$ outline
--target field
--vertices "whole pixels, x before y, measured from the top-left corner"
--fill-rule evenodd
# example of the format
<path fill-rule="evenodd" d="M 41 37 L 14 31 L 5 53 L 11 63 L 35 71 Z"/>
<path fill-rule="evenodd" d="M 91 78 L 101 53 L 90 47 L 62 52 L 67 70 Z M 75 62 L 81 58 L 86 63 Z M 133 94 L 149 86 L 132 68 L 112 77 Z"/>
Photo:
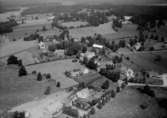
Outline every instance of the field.
<path fill-rule="evenodd" d="M 41 30 L 44 25 L 46 28 L 50 28 L 52 26 L 48 23 L 42 24 L 38 23 L 36 24 L 32 23 L 34 24 L 25 24 L 18 26 L 14 28 L 13 32 L 6 34 L 10 39 L 15 39 L 13 38 L 17 39 L 21 39 L 19 38 L 23 39 L 24 37 L 36 32 L 36 30 Z"/>
<path fill-rule="evenodd" d="M 19 41 L 12 42 L 5 44 L 0 47 L 0 58 L 7 56 L 11 56 L 9 55 L 13 54 L 26 50 L 30 48 L 35 47 L 37 46 L 37 42 L 35 41 L 27 41 L 17 40 Z"/>
<path fill-rule="evenodd" d="M 127 37 L 134 37 L 136 34 L 138 37 L 138 32 L 136 30 L 137 26 L 134 24 L 124 24 L 122 28 L 118 30 L 118 32 L 113 33 L 104 35 L 105 38 L 109 40 L 118 42 L 119 40 L 126 39 L 130 39 Z"/>
<path fill-rule="evenodd" d="M 114 100 L 105 105 L 102 109 L 95 113 L 97 114 L 94 115 L 90 117 L 93 118 L 122 118 L 122 116 L 125 118 L 163 118 L 161 117 L 165 118 L 167 115 L 165 109 L 159 106 L 155 99 L 148 96 L 144 94 L 140 93 L 137 90 L 129 88 L 126 88 L 125 90 L 118 94 Z M 139 106 L 143 104 L 147 105 L 147 108 L 145 109 L 143 109 Z"/>
<path fill-rule="evenodd" d="M 130 58 L 130 62 L 125 61 L 124 64 L 126 65 L 127 63 L 127 65 L 135 70 L 138 70 L 143 69 L 156 71 L 160 73 L 166 73 L 167 67 L 166 58 L 167 60 L 167 51 L 159 51 L 157 52 L 151 52 L 139 53 L 141 52 L 137 53 L 124 53 L 124 55 L 129 57 Z M 160 62 L 155 62 L 154 60 L 158 54 L 159 55 L 163 58 L 162 59 Z"/>
<path fill-rule="evenodd" d="M 88 24 L 87 22 L 77 21 L 73 22 L 66 22 L 62 23 L 62 26 L 67 27 L 77 27 L 84 26 Z"/>
<path fill-rule="evenodd" d="M 69 78 L 65 76 L 64 72 L 66 71 L 70 71 L 74 69 L 83 69 L 85 68 L 78 63 L 74 63 L 73 64 L 72 59 L 67 59 L 69 60 L 62 60 L 48 63 L 40 64 L 32 66 L 28 66 L 27 69 L 30 73 L 31 72 L 34 70 L 38 71 L 36 72 L 47 73 L 51 73 L 52 77 L 52 79 L 57 80 L 55 81 L 59 81 L 61 82 L 61 86 L 62 88 L 66 88 L 76 84 L 78 83 L 72 79 Z"/>
<path fill-rule="evenodd" d="M 46 89 L 46 87 L 50 86 L 51 88 L 51 93 L 53 93 L 59 90 L 59 88 L 56 88 L 56 82 L 52 80 L 48 81 L 45 80 L 45 81 L 40 82 L 36 81 L 36 76 L 34 75 L 29 74 L 28 76 L 22 77 L 18 77 L 18 67 L 11 65 L 12 66 L 0 67 L 0 105 L 0 112 L 3 110 L 7 109 L 11 109 L 10 108 L 24 103 L 35 99 L 39 97 L 39 98 L 43 96 L 44 96 L 44 92 Z"/>
<path fill-rule="evenodd" d="M 79 28 L 71 29 L 70 31 L 70 35 L 74 38 L 78 38 L 90 36 L 94 36 L 94 34 L 101 34 L 102 35 L 115 33 L 115 32 L 112 28 L 112 23 L 110 22 L 108 23 L 102 24 L 97 27 L 92 27 L 94 26 L 90 27 Z"/>

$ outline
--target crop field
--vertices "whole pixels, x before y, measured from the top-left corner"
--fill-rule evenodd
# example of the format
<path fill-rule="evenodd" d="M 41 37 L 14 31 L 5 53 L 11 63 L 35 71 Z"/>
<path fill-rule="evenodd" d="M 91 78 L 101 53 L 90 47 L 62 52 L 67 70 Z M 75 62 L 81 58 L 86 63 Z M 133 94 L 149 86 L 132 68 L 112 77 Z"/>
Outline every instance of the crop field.
<path fill-rule="evenodd" d="M 84 67 L 78 63 L 74 63 L 73 64 L 72 59 L 67 59 L 69 60 L 64 60 L 52 62 L 48 63 L 40 64 L 32 66 L 28 66 L 27 69 L 29 73 L 30 71 L 30 73 L 34 70 L 38 71 L 36 72 L 47 73 L 51 73 L 52 77 L 52 79 L 56 80 L 57 81 L 61 82 L 61 88 L 66 88 L 76 84 L 78 83 L 72 79 L 71 79 L 67 77 L 66 76 L 64 73 L 66 71 L 70 71 L 74 69 L 84 69 Z"/>
<path fill-rule="evenodd" d="M 13 107 L 24 103 L 38 98 L 44 96 L 44 93 L 47 87 L 50 86 L 51 88 L 51 93 L 53 93 L 61 89 L 57 88 L 56 87 L 56 82 L 53 80 L 47 81 L 47 80 L 40 82 L 36 81 L 37 77 L 38 76 L 29 74 L 28 76 L 22 77 L 18 77 L 18 67 L 12 65 L 10 66 L 4 67 L 0 67 L 0 89 L 0 111 L 2 110 L 9 109 Z"/>
<path fill-rule="evenodd" d="M 107 104 L 100 110 L 98 112 L 97 111 L 95 115 L 91 116 L 91 118 L 122 118 L 122 116 L 125 118 L 153 118 L 166 117 L 167 114 L 166 113 L 165 109 L 159 106 L 155 99 L 148 96 L 144 94 L 140 93 L 137 90 L 129 88 L 126 88 L 126 89 L 118 94 L 117 95 L 115 99 Z M 141 108 L 140 105 L 145 105 L 148 106 L 144 109 Z"/>

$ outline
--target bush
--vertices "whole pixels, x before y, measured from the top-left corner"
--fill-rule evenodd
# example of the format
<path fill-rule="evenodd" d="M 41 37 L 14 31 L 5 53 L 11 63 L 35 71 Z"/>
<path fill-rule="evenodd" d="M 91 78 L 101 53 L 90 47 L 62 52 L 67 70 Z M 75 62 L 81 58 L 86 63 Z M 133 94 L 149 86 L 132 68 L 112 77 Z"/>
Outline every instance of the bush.
<path fill-rule="evenodd" d="M 93 108 L 90 110 L 90 114 L 93 115 L 94 115 L 96 111 L 95 112 L 95 108 Z"/>
<path fill-rule="evenodd" d="M 156 62 L 160 62 L 162 60 L 162 56 L 161 55 L 157 55 L 154 60 Z"/>
<path fill-rule="evenodd" d="M 21 66 L 19 70 L 19 74 L 17 74 L 21 77 L 22 76 L 26 76 L 27 74 L 27 72 L 24 66 Z"/>
<path fill-rule="evenodd" d="M 44 93 L 45 95 L 49 95 L 51 92 L 51 88 L 52 87 L 48 86 L 45 91 Z"/>
<path fill-rule="evenodd" d="M 106 90 L 107 89 L 109 88 L 109 84 L 110 84 L 108 80 L 107 80 L 102 84 L 101 88 Z"/>
<path fill-rule="evenodd" d="M 32 74 L 36 75 L 35 74 L 37 73 L 35 69 L 33 72 L 32 70 Z"/>
<path fill-rule="evenodd" d="M 145 103 L 144 103 L 140 105 L 140 108 L 144 110 L 145 109 L 149 106 Z"/>
<path fill-rule="evenodd" d="M 59 82 L 58 81 L 56 87 L 59 87 L 57 88 L 61 87 L 61 83 Z"/>
<path fill-rule="evenodd" d="M 46 79 L 51 79 L 51 74 L 49 73 L 46 74 Z"/>
<path fill-rule="evenodd" d="M 120 91 L 120 87 L 117 87 L 116 90 L 117 93 L 121 92 Z"/>
<path fill-rule="evenodd" d="M 57 46 L 54 44 L 52 44 L 48 46 L 48 50 L 52 52 L 54 52 L 56 50 Z"/>
<path fill-rule="evenodd" d="M 12 64 L 16 64 L 17 66 L 18 62 L 18 58 L 16 56 L 12 55 L 8 57 L 10 58 L 7 59 L 7 63 L 8 65 Z"/>
<path fill-rule="evenodd" d="M 39 72 L 37 76 L 37 81 L 42 81 L 42 76 L 40 72 Z"/>
<path fill-rule="evenodd" d="M 111 92 L 111 96 L 113 99 L 116 95 L 115 91 L 113 89 Z"/>

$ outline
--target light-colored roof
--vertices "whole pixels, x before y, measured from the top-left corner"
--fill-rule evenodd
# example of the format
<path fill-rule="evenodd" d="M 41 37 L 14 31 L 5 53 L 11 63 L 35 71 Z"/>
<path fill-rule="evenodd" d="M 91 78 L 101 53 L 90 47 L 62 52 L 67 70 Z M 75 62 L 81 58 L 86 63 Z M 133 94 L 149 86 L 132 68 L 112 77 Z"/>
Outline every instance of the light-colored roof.
<path fill-rule="evenodd" d="M 102 50 L 103 46 L 98 44 L 93 44 L 93 47 L 97 48 L 101 48 Z"/>

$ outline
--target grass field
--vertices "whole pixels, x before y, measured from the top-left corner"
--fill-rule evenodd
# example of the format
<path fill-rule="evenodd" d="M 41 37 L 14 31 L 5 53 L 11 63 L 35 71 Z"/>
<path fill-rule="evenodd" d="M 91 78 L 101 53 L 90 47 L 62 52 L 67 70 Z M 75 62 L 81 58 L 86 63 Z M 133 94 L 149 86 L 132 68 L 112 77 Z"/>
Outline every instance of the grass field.
<path fill-rule="evenodd" d="M 67 59 L 69 60 L 63 60 L 47 63 L 31 66 L 28 66 L 27 69 L 30 73 L 31 72 L 34 70 L 38 71 L 36 72 L 47 73 L 51 73 L 52 77 L 52 79 L 57 80 L 55 81 L 59 81 L 61 82 L 61 86 L 62 88 L 66 88 L 76 84 L 78 83 L 72 79 L 69 78 L 65 76 L 64 72 L 66 71 L 70 71 L 74 69 L 84 69 L 84 67 L 78 63 L 74 63 L 73 64 L 72 59 Z"/>
<path fill-rule="evenodd" d="M 70 30 L 70 35 L 74 38 L 78 38 L 90 36 L 94 36 L 94 34 L 99 34 L 103 35 L 115 33 L 115 32 L 112 28 L 112 23 L 110 22 L 108 23 L 102 24 L 97 27 L 89 26 L 90 27 L 79 28 L 75 28 Z"/>
<path fill-rule="evenodd" d="M 88 24 L 87 22 L 77 21 L 73 22 L 66 22 L 62 23 L 62 26 L 67 27 L 78 27 L 82 25 L 84 26 Z"/>
<path fill-rule="evenodd" d="M 144 53 L 135 53 L 137 54 L 133 53 L 125 54 L 124 55 L 128 56 L 133 63 L 131 63 L 128 61 L 129 62 L 125 61 L 124 63 L 126 66 L 126 64 L 130 67 L 136 70 L 142 69 L 143 67 L 143 69 L 156 71 L 161 73 L 165 73 L 167 69 L 167 65 L 166 61 L 167 57 L 167 51 L 159 51 L 161 52 L 156 52 L 150 53 L 152 52 Z M 160 62 L 155 62 L 154 60 L 158 54 L 159 55 L 163 58 L 162 59 Z"/>
<path fill-rule="evenodd" d="M 118 94 L 117 95 L 115 99 L 111 102 L 110 102 L 103 107 L 102 109 L 95 113 L 97 114 L 94 115 L 90 117 L 93 118 L 123 118 L 121 117 L 128 118 L 163 118 L 161 117 L 165 118 L 167 115 L 165 109 L 164 109 L 158 105 L 155 99 L 148 96 L 144 94 L 139 93 L 137 90 L 129 88 L 126 88 L 125 90 Z M 145 109 L 141 109 L 140 105 L 143 105 L 141 104 L 146 104 L 147 106 L 147 108 Z"/>
<path fill-rule="evenodd" d="M 35 41 L 27 41 L 17 40 L 19 41 L 12 42 L 5 44 L 0 47 L 0 57 L 11 56 L 9 55 L 14 54 L 18 52 L 26 50 L 30 48 L 35 47 L 37 46 L 37 42 Z"/>
<path fill-rule="evenodd" d="M 10 39 L 14 39 L 13 38 L 17 39 L 24 38 L 24 37 L 29 35 L 33 33 L 37 30 L 41 30 L 44 25 L 45 27 L 49 28 L 52 26 L 50 24 L 46 23 L 44 24 L 26 24 L 28 25 L 24 24 L 26 25 L 21 25 L 14 28 L 13 32 L 6 34 Z"/>
<path fill-rule="evenodd" d="M 114 33 L 103 35 L 105 38 L 109 40 L 118 42 L 120 40 L 125 39 L 129 40 L 129 38 L 124 38 L 126 37 L 138 35 L 138 32 L 136 30 L 137 26 L 133 24 L 124 24 L 122 28 L 118 30 L 119 31 Z"/>
<path fill-rule="evenodd" d="M 12 107 L 19 105 L 24 103 L 35 99 L 44 96 L 44 93 L 47 87 L 50 86 L 51 88 L 51 93 L 53 93 L 59 90 L 59 88 L 56 88 L 56 82 L 52 80 L 48 81 L 45 80 L 45 81 L 40 82 L 36 81 L 36 76 L 31 74 L 27 76 L 23 77 L 18 77 L 18 67 L 12 65 L 10 66 L 4 67 L 0 67 L 0 111 L 2 110 L 9 109 Z"/>

